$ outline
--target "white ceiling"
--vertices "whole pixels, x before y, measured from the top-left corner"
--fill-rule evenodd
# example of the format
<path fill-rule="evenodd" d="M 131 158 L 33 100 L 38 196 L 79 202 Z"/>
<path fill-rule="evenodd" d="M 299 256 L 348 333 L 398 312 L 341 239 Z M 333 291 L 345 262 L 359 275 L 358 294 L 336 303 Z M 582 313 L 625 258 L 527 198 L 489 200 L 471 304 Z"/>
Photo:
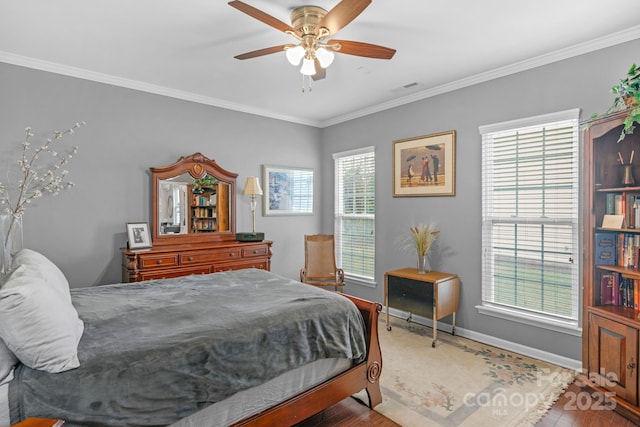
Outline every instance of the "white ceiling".
<path fill-rule="evenodd" d="M 381 60 L 338 54 L 325 79 L 312 83 L 312 91 L 302 92 L 302 75 L 279 53 L 242 61 L 232 58 L 237 54 L 291 42 L 295 39 L 231 7 L 223 0 L 1 0 L 0 5 L 0 61 L 40 69 L 314 126 L 323 127 L 394 106 L 630 40 L 640 38 L 640 0 L 375 0 L 351 23 L 337 33 L 336 38 L 383 45 L 398 50 L 392 60 Z M 288 24 L 291 9 L 310 4 L 330 10 L 340 0 L 243 0 L 249 4 Z"/>

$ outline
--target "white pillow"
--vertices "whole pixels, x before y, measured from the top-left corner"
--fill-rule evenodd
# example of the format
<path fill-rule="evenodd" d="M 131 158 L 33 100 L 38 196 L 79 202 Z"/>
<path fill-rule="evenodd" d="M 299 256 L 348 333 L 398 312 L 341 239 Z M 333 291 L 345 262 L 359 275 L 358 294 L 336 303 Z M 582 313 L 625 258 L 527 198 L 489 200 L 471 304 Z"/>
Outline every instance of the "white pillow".
<path fill-rule="evenodd" d="M 42 255 L 40 259 L 29 251 L 25 263 L 17 266 L 5 281 L 0 290 L 0 338 L 22 363 L 31 368 L 54 373 L 61 372 L 78 367 L 77 347 L 85 326 L 71 303 L 67 280 L 57 267 Z M 14 265 L 21 261 L 17 254 Z"/>
<path fill-rule="evenodd" d="M 61 297 L 66 299 L 71 304 L 71 299 L 69 289 L 69 283 L 61 270 L 56 265 L 43 255 L 33 250 L 25 248 L 19 251 L 13 258 L 12 263 L 12 267 L 15 268 L 21 265 L 26 265 L 41 272 L 47 283 L 47 285 L 52 287 L 60 293 Z"/>
<path fill-rule="evenodd" d="M 4 342 L 0 338 L 0 386 L 12 380 L 13 376 L 12 374 L 14 366 L 18 363 L 18 360 L 14 354 L 9 350 Z"/>

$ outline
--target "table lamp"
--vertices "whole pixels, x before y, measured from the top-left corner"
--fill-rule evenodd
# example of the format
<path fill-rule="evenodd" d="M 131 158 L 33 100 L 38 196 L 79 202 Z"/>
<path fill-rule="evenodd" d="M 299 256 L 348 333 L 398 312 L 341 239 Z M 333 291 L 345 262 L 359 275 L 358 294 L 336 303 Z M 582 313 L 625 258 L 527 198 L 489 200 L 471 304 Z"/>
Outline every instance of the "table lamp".
<path fill-rule="evenodd" d="M 248 177 L 242 194 L 251 196 L 252 225 L 252 233 L 237 233 L 235 238 L 239 241 L 262 241 L 264 238 L 264 233 L 256 233 L 255 228 L 255 221 L 256 199 L 256 195 L 264 195 L 260 185 L 259 181 L 257 177 Z"/>

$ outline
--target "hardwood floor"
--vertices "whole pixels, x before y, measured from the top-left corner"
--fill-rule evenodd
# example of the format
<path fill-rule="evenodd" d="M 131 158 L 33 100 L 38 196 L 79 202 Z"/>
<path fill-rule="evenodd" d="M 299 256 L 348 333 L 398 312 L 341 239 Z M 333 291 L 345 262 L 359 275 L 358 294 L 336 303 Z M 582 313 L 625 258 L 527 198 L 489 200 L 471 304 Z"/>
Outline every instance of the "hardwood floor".
<path fill-rule="evenodd" d="M 537 423 L 535 427 L 632 427 L 636 425 L 614 411 L 605 409 L 595 404 L 590 406 L 589 410 L 580 410 L 576 407 L 586 400 L 577 400 L 578 395 L 586 391 L 583 387 L 575 383 L 568 387 L 564 394 L 559 398 L 547 414 Z M 363 426 L 400 426 L 396 423 L 372 410 L 353 398 L 347 398 L 334 406 L 300 423 L 295 427 L 340 427 Z"/>
<path fill-rule="evenodd" d="M 536 424 L 536 427 L 604 427 L 612 426 L 619 427 L 632 427 L 636 425 L 616 412 L 607 408 L 608 406 L 606 402 L 598 403 L 595 398 L 591 398 L 591 391 L 585 388 L 578 383 L 573 383 L 555 403 L 548 413 Z M 588 410 L 580 410 L 576 408 L 581 405 L 590 407 Z"/>
<path fill-rule="evenodd" d="M 296 425 L 296 427 L 349 427 L 353 426 L 402 427 L 398 424 L 369 408 L 359 401 L 350 397 L 316 415 Z"/>

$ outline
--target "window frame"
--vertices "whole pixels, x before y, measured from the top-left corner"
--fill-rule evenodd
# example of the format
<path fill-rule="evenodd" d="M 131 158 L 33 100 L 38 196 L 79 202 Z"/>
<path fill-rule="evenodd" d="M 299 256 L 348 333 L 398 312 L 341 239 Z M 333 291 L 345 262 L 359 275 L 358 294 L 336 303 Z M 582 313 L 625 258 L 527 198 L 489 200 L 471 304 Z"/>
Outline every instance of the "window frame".
<path fill-rule="evenodd" d="M 482 138 L 482 247 L 481 304 L 476 306 L 478 312 L 507 320 L 514 321 L 575 336 L 581 336 L 581 267 L 582 261 L 579 252 L 581 242 L 580 227 L 581 221 L 580 198 L 580 165 L 579 108 L 478 127 Z M 492 201 L 490 194 L 494 188 L 489 161 L 492 155 L 493 145 L 490 147 L 485 144 L 494 144 L 489 140 L 496 134 L 530 130 L 534 128 L 546 128 L 567 121 L 572 129 L 572 147 L 573 157 L 571 163 L 572 195 L 571 218 L 564 218 L 558 222 L 541 217 L 511 217 L 491 216 L 489 206 Z M 571 227 L 571 257 L 573 261 L 570 265 L 571 277 L 571 316 L 560 316 L 497 302 L 493 299 L 494 283 L 493 257 L 492 246 L 494 225 L 501 223 L 515 224 L 519 223 L 538 224 L 543 228 L 545 224 L 557 224 L 562 223 Z"/>
<path fill-rule="evenodd" d="M 336 245 L 336 263 L 339 268 L 343 268 L 343 248 L 344 240 L 342 234 L 342 223 L 344 218 L 360 219 L 364 218 L 373 220 L 373 241 L 368 249 L 371 251 L 372 257 L 370 275 L 364 275 L 345 270 L 345 280 L 352 283 L 370 287 L 376 287 L 375 274 L 376 258 L 375 249 L 375 146 L 369 146 L 361 148 L 335 153 L 333 154 L 334 164 L 334 233 Z M 345 214 L 342 199 L 343 195 L 341 191 L 343 184 L 343 177 L 341 174 L 341 163 L 348 159 L 357 158 L 371 156 L 373 159 L 373 173 L 372 182 L 373 188 L 371 192 L 357 193 L 368 195 L 373 198 L 373 214 L 362 213 L 350 214 Z"/>

